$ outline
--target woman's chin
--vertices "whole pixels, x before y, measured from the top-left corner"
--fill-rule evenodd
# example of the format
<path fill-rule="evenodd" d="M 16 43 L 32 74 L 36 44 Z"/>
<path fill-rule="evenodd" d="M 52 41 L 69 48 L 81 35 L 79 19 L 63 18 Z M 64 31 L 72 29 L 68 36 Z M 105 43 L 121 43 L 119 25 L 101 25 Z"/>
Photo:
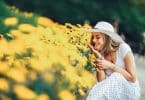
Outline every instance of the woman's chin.
<path fill-rule="evenodd" d="M 95 47 L 95 50 L 99 51 L 99 48 Z"/>
<path fill-rule="evenodd" d="M 101 52 L 101 49 L 99 48 L 93 48 L 96 50 L 100 52 Z"/>

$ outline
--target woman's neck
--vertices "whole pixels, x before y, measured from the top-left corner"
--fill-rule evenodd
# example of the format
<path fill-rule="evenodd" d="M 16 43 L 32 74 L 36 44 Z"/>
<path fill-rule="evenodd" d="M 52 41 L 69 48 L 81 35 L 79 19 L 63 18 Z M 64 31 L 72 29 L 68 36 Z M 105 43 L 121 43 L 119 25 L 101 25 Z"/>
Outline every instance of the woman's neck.
<path fill-rule="evenodd" d="M 117 58 L 116 56 L 116 52 L 111 52 L 104 55 L 104 57 L 105 59 L 111 61 L 109 62 L 115 63 Z"/>

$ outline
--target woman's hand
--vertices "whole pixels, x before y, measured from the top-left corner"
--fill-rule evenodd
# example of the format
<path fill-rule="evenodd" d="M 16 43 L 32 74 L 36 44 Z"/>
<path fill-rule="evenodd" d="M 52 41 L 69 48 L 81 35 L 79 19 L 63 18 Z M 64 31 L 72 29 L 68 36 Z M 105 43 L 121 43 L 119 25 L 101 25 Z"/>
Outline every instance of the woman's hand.
<path fill-rule="evenodd" d="M 95 55 L 100 59 L 102 59 L 103 58 L 101 54 L 100 55 L 99 51 L 95 50 L 93 46 L 90 44 L 88 46 Z"/>
<path fill-rule="evenodd" d="M 111 62 L 105 59 L 98 59 L 96 60 L 96 64 L 99 68 L 100 69 L 104 69 L 102 70 L 107 69 L 112 69 L 114 66 L 115 65 Z"/>

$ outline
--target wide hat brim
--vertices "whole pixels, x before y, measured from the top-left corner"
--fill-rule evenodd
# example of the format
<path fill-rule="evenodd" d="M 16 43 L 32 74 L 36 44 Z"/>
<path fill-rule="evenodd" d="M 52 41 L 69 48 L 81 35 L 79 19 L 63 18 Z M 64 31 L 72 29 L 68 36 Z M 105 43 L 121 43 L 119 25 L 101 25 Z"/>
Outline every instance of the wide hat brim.
<path fill-rule="evenodd" d="M 95 29 L 90 29 L 85 32 L 90 32 L 88 33 L 96 32 L 100 32 L 105 34 L 111 37 L 112 40 L 118 42 L 123 43 L 124 42 L 122 38 L 118 35 L 118 33 L 105 30 L 94 28 Z"/>

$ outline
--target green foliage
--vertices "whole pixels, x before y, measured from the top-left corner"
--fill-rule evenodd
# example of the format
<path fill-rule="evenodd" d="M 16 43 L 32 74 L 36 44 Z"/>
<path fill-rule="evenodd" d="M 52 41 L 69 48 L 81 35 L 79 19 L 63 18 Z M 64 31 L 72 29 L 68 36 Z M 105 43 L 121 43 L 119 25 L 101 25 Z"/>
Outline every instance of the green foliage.
<path fill-rule="evenodd" d="M 27 23 L 31 24 L 35 26 L 36 24 L 36 20 L 38 15 L 35 14 L 31 14 L 33 15 L 29 17 L 25 16 L 25 14 L 21 12 L 19 12 L 19 10 L 15 8 L 7 6 L 3 1 L 0 1 L 0 13 L 1 11 L 0 16 L 0 24 L 1 22 L 0 27 L 0 34 L 4 34 L 2 35 L 9 40 L 11 40 L 11 39 L 10 35 L 9 37 L 7 33 L 12 29 L 16 29 L 17 28 L 19 24 L 23 23 Z M 4 24 L 4 20 L 9 17 L 16 17 L 18 20 L 18 24 L 14 26 L 5 26 Z"/>
<path fill-rule="evenodd" d="M 56 83 L 50 84 L 49 84 L 45 81 L 44 80 L 44 79 L 40 77 L 41 78 L 39 78 L 36 80 L 28 83 L 28 86 L 34 91 L 36 91 L 34 92 L 38 94 L 45 93 L 49 94 L 50 98 L 53 100 L 58 100 L 58 97 L 56 95 L 57 91 L 55 90 L 57 90 L 55 86 L 58 84 L 54 85 Z M 53 91 L 55 92 L 52 92 Z"/>

